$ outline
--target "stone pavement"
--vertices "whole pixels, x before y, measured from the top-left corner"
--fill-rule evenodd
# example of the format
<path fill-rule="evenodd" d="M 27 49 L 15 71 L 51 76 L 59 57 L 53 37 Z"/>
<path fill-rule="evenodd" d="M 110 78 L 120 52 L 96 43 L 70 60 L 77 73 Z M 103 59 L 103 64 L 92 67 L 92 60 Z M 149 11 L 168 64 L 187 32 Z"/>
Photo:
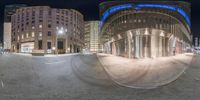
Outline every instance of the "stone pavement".
<path fill-rule="evenodd" d="M 103 70 L 102 68 L 104 68 L 95 55 L 79 55 L 69 56 L 47 57 L 38 57 L 19 55 L 10 54 L 6 55 L 0 55 L 0 100 L 199 100 L 200 96 L 200 55 L 194 55 L 191 65 L 185 71 L 179 78 L 169 84 L 168 84 L 151 89 L 141 89 L 129 88 L 122 86 L 117 85 L 109 78 L 110 74 Z M 118 63 L 116 62 L 109 62 L 112 63 Z M 105 59 L 107 56 L 105 54 Z M 3 86 L 1 83 L 2 80 Z M 73 64 L 70 63 L 73 62 Z"/>
<path fill-rule="evenodd" d="M 113 81 L 120 85 L 127 87 L 136 88 L 146 88 L 144 89 L 154 88 L 171 82 L 177 79 L 189 66 L 192 60 L 193 56 L 193 54 L 185 54 L 168 57 L 162 57 L 151 59 L 130 59 L 107 54 L 98 54 L 98 57 L 104 68 Z"/>

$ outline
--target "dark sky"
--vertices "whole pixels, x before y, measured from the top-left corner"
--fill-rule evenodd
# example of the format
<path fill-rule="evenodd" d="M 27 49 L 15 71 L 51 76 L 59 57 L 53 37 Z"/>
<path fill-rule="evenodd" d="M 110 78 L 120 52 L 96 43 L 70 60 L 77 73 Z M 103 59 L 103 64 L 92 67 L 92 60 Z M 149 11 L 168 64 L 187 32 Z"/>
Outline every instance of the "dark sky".
<path fill-rule="evenodd" d="M 87 20 L 98 20 L 99 18 L 99 11 L 98 7 L 99 3 L 103 2 L 104 1 L 113 1 L 111 0 L 0 0 L 0 41 L 2 41 L 3 37 L 3 19 L 4 7 L 5 5 L 14 4 L 27 4 L 29 6 L 34 6 L 38 5 L 43 6 L 45 5 L 50 6 L 56 8 L 70 8 L 75 9 L 79 11 L 84 15 L 86 21 Z M 200 11 L 198 6 L 200 6 L 200 0 L 192 0 L 194 1 L 186 0 L 181 0 L 184 1 L 190 1 L 192 5 L 192 33 L 195 35 L 200 35 L 200 33 L 198 27 L 199 25 L 200 27 Z M 137 0 L 132 0 L 135 1 Z M 121 1 L 123 0 L 119 0 Z"/>

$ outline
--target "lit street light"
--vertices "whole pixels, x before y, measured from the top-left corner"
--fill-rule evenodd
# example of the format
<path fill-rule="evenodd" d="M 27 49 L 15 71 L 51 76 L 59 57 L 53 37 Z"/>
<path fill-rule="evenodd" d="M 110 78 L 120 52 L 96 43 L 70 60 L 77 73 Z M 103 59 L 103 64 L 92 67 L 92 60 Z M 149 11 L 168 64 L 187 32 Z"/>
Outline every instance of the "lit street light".
<path fill-rule="evenodd" d="M 58 40 L 57 42 L 58 38 L 58 35 L 63 35 L 66 31 L 67 33 L 67 29 L 65 29 L 65 31 L 63 27 L 60 28 L 56 27 L 57 31 L 56 38 L 56 45 L 57 55 L 58 53 Z"/>

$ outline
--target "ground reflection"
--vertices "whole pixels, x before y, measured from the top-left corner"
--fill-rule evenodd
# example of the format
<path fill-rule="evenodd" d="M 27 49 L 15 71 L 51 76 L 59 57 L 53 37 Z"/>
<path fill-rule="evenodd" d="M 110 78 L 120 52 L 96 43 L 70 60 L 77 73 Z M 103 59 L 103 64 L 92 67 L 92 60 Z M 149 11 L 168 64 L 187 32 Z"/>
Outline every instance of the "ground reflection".
<path fill-rule="evenodd" d="M 75 56 L 72 60 L 72 67 L 75 74 L 82 80 L 91 84 L 109 86 L 114 84 L 116 85 L 123 86 L 131 88 L 138 88 L 149 89 L 164 85 L 169 83 L 177 79 L 189 66 L 193 58 L 193 54 L 191 54 L 187 53 L 169 57 L 161 57 L 152 59 L 148 58 L 142 59 L 130 59 L 122 57 L 105 54 L 89 55 L 83 55 Z M 78 61 L 80 62 L 75 62 Z"/>

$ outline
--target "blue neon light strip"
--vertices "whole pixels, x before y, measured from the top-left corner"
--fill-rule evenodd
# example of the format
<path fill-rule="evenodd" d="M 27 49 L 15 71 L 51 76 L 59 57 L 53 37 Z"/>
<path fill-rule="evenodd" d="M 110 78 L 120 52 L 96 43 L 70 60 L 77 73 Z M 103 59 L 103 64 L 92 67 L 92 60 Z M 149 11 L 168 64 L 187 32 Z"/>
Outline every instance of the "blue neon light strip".
<path fill-rule="evenodd" d="M 132 4 L 124 4 L 126 5 L 121 5 L 109 8 L 108 10 L 104 12 L 100 22 L 100 26 L 102 26 L 103 23 L 109 15 L 113 13 L 124 9 L 131 8 L 133 7 Z"/>
<path fill-rule="evenodd" d="M 112 7 L 108 9 L 108 10 L 103 13 L 100 23 L 100 27 L 101 27 L 106 19 L 109 15 L 118 11 L 126 9 L 135 7 L 135 9 L 139 10 L 146 7 L 158 8 L 162 8 L 171 10 L 176 11 L 181 15 L 183 16 L 189 26 L 191 26 L 190 18 L 188 16 L 185 11 L 181 8 L 174 6 L 162 4 L 135 4 L 137 5 L 131 4 L 124 4 L 126 5 L 121 5 Z"/>

